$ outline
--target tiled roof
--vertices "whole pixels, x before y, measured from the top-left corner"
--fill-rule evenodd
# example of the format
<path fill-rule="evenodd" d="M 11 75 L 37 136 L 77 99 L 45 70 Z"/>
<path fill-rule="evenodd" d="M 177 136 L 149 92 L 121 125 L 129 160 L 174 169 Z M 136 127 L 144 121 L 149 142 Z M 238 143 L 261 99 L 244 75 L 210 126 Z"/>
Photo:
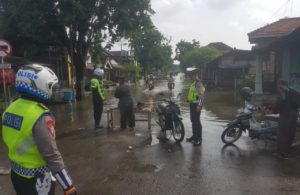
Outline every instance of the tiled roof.
<path fill-rule="evenodd" d="M 234 58 L 234 60 L 238 61 L 239 60 L 251 61 L 256 59 L 256 57 L 252 51 L 248 50 L 233 49 L 233 50 L 212 60 L 207 63 L 207 65 L 215 64 L 219 63 L 220 60 L 230 56 Z"/>
<path fill-rule="evenodd" d="M 257 38 L 272 37 L 280 37 L 288 35 L 298 28 L 300 27 L 300 17 L 296 18 L 287 18 L 281 19 L 273 23 L 272 23 L 248 33 L 249 39 Z"/>
<path fill-rule="evenodd" d="M 206 46 L 212 47 L 218 50 L 223 53 L 229 52 L 230 51 L 234 49 L 232 48 L 231 47 L 227 45 L 222 42 L 213 42 L 211 43 L 210 43 Z"/>

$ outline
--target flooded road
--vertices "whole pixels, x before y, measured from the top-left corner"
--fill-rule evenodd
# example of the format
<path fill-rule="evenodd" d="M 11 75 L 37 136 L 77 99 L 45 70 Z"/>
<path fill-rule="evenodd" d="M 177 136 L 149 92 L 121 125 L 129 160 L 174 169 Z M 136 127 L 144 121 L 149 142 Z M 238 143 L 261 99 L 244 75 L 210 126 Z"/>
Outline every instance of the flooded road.
<path fill-rule="evenodd" d="M 201 120 L 203 127 L 203 141 L 201 146 L 194 146 L 184 141 L 180 144 L 176 144 L 173 140 L 161 143 L 155 138 L 160 130 L 153 119 L 150 133 L 145 122 L 137 122 L 135 132 L 104 129 L 100 131 L 95 132 L 93 128 L 93 115 L 90 97 L 79 103 L 52 105 L 51 107 L 57 119 L 58 144 L 71 175 L 80 194 L 97 195 L 163 195 L 186 194 L 190 195 L 207 194 L 226 194 L 230 195 L 253 194 L 300 194 L 300 166 L 298 157 L 300 153 L 298 148 L 293 149 L 296 157 L 286 160 L 281 160 L 273 157 L 272 153 L 275 149 L 275 143 L 258 140 L 252 140 L 245 134 L 237 141 L 236 145 L 224 146 L 220 138 L 223 129 L 229 120 L 234 118 L 236 110 L 240 104 L 231 92 L 213 92 L 207 91 L 204 109 L 201 114 Z M 132 86 L 132 91 L 135 101 L 147 102 L 150 97 L 156 100 L 166 98 L 169 93 L 166 80 L 155 82 L 155 89 L 150 92 L 143 84 Z M 179 100 L 181 106 L 183 121 L 186 132 L 186 137 L 190 137 L 192 133 L 188 105 L 185 100 L 189 82 L 184 80 L 184 75 L 177 75 L 174 93 L 174 97 L 179 93 L 183 94 Z M 14 194 L 8 176 L 0 176 L 0 195 Z M 0 153 L 0 166 L 8 166 L 8 160 L 5 156 L 6 152 L 1 142 Z M 113 99 L 109 106 L 114 106 L 117 101 Z M 102 124 L 106 124 L 106 115 L 103 116 Z M 62 194 L 59 186 L 56 194 Z M 140 113 L 136 117 L 144 117 Z M 164 96 L 158 95 L 164 92 Z"/>

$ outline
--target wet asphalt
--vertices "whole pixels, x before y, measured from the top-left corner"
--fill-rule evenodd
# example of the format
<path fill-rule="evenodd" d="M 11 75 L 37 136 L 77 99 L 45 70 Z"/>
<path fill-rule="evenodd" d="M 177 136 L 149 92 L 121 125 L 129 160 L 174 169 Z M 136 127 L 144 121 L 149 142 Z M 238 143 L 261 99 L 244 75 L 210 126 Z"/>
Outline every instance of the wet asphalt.
<path fill-rule="evenodd" d="M 272 141 L 252 140 L 245 133 L 234 145 L 226 146 L 221 142 L 220 136 L 229 119 L 234 118 L 237 103 L 235 98 L 223 92 L 207 92 L 205 107 L 201 114 L 201 120 L 203 127 L 203 141 L 201 146 L 194 146 L 184 141 L 180 144 L 176 144 L 172 139 L 166 142 L 159 142 L 156 137 L 160 129 L 155 123 L 155 113 L 153 116 L 151 132 L 147 129 L 147 122 L 137 122 L 135 131 L 119 131 L 117 127 L 113 130 L 105 129 L 94 131 L 93 126 L 93 115 L 90 95 L 83 102 L 49 105 L 56 117 L 57 123 L 57 142 L 73 181 L 78 190 L 79 194 L 90 195 L 116 195 L 120 194 L 137 195 L 166 195 L 185 194 L 189 195 L 208 194 L 226 194 L 230 195 L 259 194 L 300 194 L 300 148 L 296 147 L 292 150 L 293 157 L 287 160 L 275 158 L 272 154 L 276 148 L 276 143 Z M 140 101 L 147 102 L 150 96 L 158 100 L 168 97 L 167 81 L 156 82 L 154 90 L 150 91 L 141 85 L 132 86 L 135 102 Z M 186 137 L 191 137 L 191 124 L 189 120 L 189 111 L 184 99 L 189 84 L 184 79 L 183 75 L 178 75 L 176 79 L 174 94 L 183 93 L 180 99 L 183 120 L 186 131 Z M 9 175 L 0 175 L 0 195 L 6 195 L 14 194 Z M 0 167 L 8 167 L 9 165 L 4 144 L 0 141 Z M 137 113 L 136 118 L 146 118 L 145 114 Z M 106 125 L 106 117 L 104 113 L 101 124 Z M 63 194 L 59 186 L 57 185 L 57 194 Z M 113 100 L 109 106 L 113 107 L 117 101 Z M 119 118 L 116 115 L 115 120 L 116 125 Z M 164 96 L 156 95 L 163 92 Z"/>

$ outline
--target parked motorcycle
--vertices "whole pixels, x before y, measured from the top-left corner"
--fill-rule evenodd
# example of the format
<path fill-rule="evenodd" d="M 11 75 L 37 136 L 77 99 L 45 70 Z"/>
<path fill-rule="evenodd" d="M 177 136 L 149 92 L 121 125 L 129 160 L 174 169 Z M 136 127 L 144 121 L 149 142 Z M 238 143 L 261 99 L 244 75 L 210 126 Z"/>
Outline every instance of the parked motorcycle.
<path fill-rule="evenodd" d="M 246 102 L 244 108 L 240 108 L 234 120 L 230 122 L 224 130 L 221 136 L 223 143 L 227 144 L 231 144 L 235 142 L 241 137 L 242 133 L 248 131 L 249 133 L 249 137 L 252 139 L 261 138 L 265 139 L 274 140 L 276 139 L 276 133 L 277 125 L 271 124 L 270 122 L 264 123 L 258 123 L 253 116 L 254 111 L 258 110 L 258 107 L 255 106 L 247 102 Z"/>
<path fill-rule="evenodd" d="M 180 142 L 184 139 L 185 133 L 185 131 L 184 126 L 182 122 L 182 118 L 180 117 L 181 113 L 179 106 L 170 96 L 169 99 L 165 99 L 160 103 L 157 105 L 156 110 L 158 117 L 157 123 L 160 127 L 164 136 L 162 137 L 169 139 L 170 139 L 172 135 L 176 142 Z M 180 93 L 178 96 L 182 95 Z"/>

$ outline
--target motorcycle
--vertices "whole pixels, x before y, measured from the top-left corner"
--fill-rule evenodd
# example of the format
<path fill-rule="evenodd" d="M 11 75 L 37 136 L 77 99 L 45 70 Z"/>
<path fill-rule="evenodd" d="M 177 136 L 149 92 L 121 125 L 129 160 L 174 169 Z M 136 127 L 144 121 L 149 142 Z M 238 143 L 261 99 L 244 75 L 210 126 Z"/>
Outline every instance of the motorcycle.
<path fill-rule="evenodd" d="M 173 82 L 168 82 L 168 89 L 170 90 L 174 89 L 175 85 L 175 83 Z"/>
<path fill-rule="evenodd" d="M 154 89 L 154 85 L 152 80 L 151 79 L 148 83 L 148 87 L 150 91 Z"/>
<path fill-rule="evenodd" d="M 270 121 L 266 123 L 258 123 L 253 116 L 254 111 L 258 110 L 258 107 L 255 106 L 246 102 L 244 108 L 240 108 L 234 120 L 230 122 L 224 130 L 221 136 L 221 139 L 223 143 L 228 144 L 232 144 L 238 140 L 241 136 L 244 131 L 245 134 L 247 130 L 249 133 L 249 137 L 252 139 L 259 139 L 259 138 L 272 140 L 276 140 L 277 125 L 271 123 Z"/>
<path fill-rule="evenodd" d="M 170 139 L 172 135 L 173 137 L 177 143 L 180 143 L 184 138 L 185 134 L 185 130 L 184 126 L 182 122 L 182 118 L 180 117 L 181 113 L 179 106 L 170 96 L 169 99 L 165 99 L 160 103 L 158 104 L 156 108 L 156 112 L 158 116 L 157 124 L 159 125 L 161 129 L 161 133 L 163 133 L 163 137 L 167 139 Z M 182 95 L 180 93 L 178 96 Z"/>

